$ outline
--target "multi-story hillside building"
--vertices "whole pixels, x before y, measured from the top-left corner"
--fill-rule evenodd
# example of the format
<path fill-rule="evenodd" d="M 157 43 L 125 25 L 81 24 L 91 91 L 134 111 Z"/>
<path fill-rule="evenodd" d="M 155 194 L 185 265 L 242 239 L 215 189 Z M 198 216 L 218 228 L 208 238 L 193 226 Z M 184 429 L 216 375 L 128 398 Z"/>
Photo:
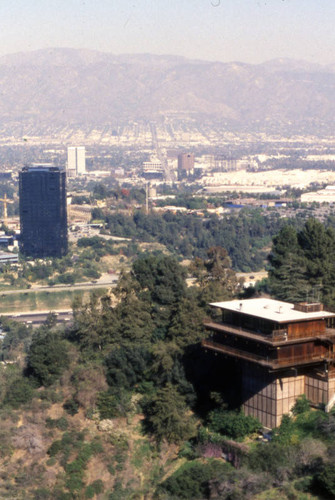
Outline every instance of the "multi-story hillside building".
<path fill-rule="evenodd" d="M 67 251 L 67 223 L 66 200 L 66 176 L 65 171 L 57 167 L 42 165 L 31 167 L 24 167 L 19 175 L 20 217 L 20 221 L 21 233 L 20 238 L 21 250 L 25 255 L 33 257 L 62 257 Z"/>
<path fill-rule="evenodd" d="M 335 330 L 334 326 L 335 314 L 324 310 L 321 304 L 317 303 L 312 304 L 308 303 L 293 304 L 265 298 L 258 299 L 236 300 L 210 304 L 222 313 L 222 320 L 218 322 L 209 322 L 205 325 L 211 335 L 203 342 L 203 347 L 236 360 L 242 372 L 242 384 L 239 388 L 242 406 L 245 413 L 257 417 L 265 427 L 272 428 L 279 425 L 283 414 L 288 413 L 299 395 L 305 394 L 312 403 L 330 408 L 335 399 Z"/>

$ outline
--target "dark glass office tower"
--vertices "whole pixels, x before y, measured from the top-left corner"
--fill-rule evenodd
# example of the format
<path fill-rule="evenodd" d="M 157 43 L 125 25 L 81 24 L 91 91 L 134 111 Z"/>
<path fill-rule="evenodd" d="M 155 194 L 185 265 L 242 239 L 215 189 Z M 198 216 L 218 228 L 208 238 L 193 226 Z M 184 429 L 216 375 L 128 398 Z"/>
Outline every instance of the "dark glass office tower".
<path fill-rule="evenodd" d="M 38 166 L 24 167 L 19 175 L 20 216 L 21 236 L 21 250 L 24 255 L 34 257 L 61 257 L 67 253 L 67 223 L 66 200 L 66 172 L 58 167 L 39 165 Z"/>

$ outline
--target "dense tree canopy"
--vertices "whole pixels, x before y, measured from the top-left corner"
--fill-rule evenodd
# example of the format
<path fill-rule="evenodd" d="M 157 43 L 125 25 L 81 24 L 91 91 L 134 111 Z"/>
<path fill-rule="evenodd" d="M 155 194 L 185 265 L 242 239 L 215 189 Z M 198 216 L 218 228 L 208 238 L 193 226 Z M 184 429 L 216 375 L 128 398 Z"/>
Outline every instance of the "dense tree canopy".
<path fill-rule="evenodd" d="M 195 426 L 193 421 L 187 414 L 187 409 L 185 399 L 181 396 L 176 387 L 171 384 L 168 384 L 160 390 L 156 394 L 145 407 L 146 423 L 148 428 L 156 437 L 159 442 L 165 439 L 169 442 L 177 442 L 188 438 L 195 434 Z"/>
<path fill-rule="evenodd" d="M 0 458 L 4 483 L 1 490 L 7 496 L 24 498 L 90 498 L 101 493 L 112 500 L 142 497 L 209 499 L 219 498 L 248 500 L 261 492 L 261 498 L 302 498 L 316 491 L 329 496 L 334 495 L 335 417 L 315 409 L 310 412 L 307 398 L 299 398 L 290 417 L 286 415 L 268 443 L 256 441 L 251 435 L 261 427 L 255 419 L 237 410 L 236 387 L 241 366 L 227 358 L 205 350 L 199 344 L 205 335 L 203 321 L 210 313 L 206 306 L 208 301 L 229 299 L 242 292 L 227 250 L 214 244 L 202 257 L 197 257 L 187 270 L 194 280 L 186 280 L 186 269 L 175 258 L 165 255 L 146 255 L 136 261 L 130 272 L 122 274 L 117 286 L 104 295 L 92 295 L 88 301 L 74 303 L 74 321 L 64 329 L 55 323 L 55 317 L 50 315 L 44 326 L 36 330 L 3 319 L 2 326 L 6 336 L 2 345 L 2 355 L 12 360 L 20 356 L 18 363 L 3 364 L 0 368 L 0 399 L 2 423 L 7 428 L 1 432 Z M 286 225 L 275 238 L 271 255 L 270 283 L 277 296 L 299 300 L 307 293 L 331 302 L 334 283 L 334 232 L 311 219 L 300 232 Z M 104 242 L 92 239 L 87 243 L 104 247 Z M 43 446 L 50 457 L 44 461 Z M 222 460 L 223 454 L 233 465 L 229 465 Z M 12 455 L 13 445 L 21 451 Z M 48 488 L 36 489 L 37 482 Z M 39 456 L 43 461 L 42 468 L 38 468 Z M 35 483 L 30 482 L 35 469 Z M 15 470 L 15 459 L 21 470 Z"/>
<path fill-rule="evenodd" d="M 335 268 L 335 231 L 331 228 L 327 228 L 321 223 L 314 219 L 309 219 L 301 231 L 297 232 L 292 226 L 285 226 L 273 240 L 273 245 L 269 260 L 271 266 L 269 272 L 269 281 L 270 291 L 276 298 L 293 302 L 308 300 L 320 300 L 328 306 L 334 306 Z"/>
<path fill-rule="evenodd" d="M 193 382 L 187 375 L 196 358 L 204 354 L 199 344 L 205 334 L 203 320 L 208 312 L 204 305 L 204 298 L 216 293 L 218 300 L 223 296 L 229 299 L 240 288 L 226 251 L 218 246 L 211 249 L 206 260 L 198 262 L 197 287 L 186 287 L 186 269 L 179 264 L 175 258 L 165 255 L 148 255 L 141 257 L 134 262 L 131 272 L 122 274 L 117 286 L 113 291 L 113 298 L 106 296 L 99 299 L 93 296 L 86 304 L 78 303 L 74 310 L 74 327 L 68 334 L 70 339 L 79 344 L 83 358 L 91 360 L 103 358 L 110 390 L 107 399 L 113 401 L 124 398 L 124 391 L 136 390 L 141 392 L 149 390 L 148 408 L 156 408 L 156 392 L 162 389 L 164 395 L 177 392 L 184 402 L 191 405 L 195 403 L 196 397 Z M 157 439 L 163 439 L 156 427 L 152 425 L 152 432 L 157 434 Z M 163 391 L 168 385 L 170 389 L 167 393 Z"/>
<path fill-rule="evenodd" d="M 27 373 L 37 381 L 41 385 L 48 386 L 55 382 L 69 365 L 68 347 L 65 341 L 61 338 L 59 334 L 49 331 L 41 330 L 34 335 L 29 349 L 27 363 Z"/>
<path fill-rule="evenodd" d="M 264 248 L 270 243 L 272 238 L 285 224 L 278 214 L 271 212 L 264 215 L 258 210 L 250 210 L 244 209 L 237 215 L 231 215 L 219 218 L 215 215 L 209 215 L 204 220 L 192 214 L 178 214 L 166 213 L 162 215 L 158 214 L 146 214 L 137 211 L 133 216 L 126 216 L 119 213 L 106 215 L 106 224 L 113 235 L 131 238 L 135 236 L 137 240 L 147 241 L 157 241 L 167 246 L 170 251 L 188 258 L 200 257 L 204 259 L 210 247 L 224 247 L 227 251 L 235 270 L 245 271 L 256 270 L 262 268 L 266 255 Z M 295 220 L 291 224 L 298 224 Z"/>

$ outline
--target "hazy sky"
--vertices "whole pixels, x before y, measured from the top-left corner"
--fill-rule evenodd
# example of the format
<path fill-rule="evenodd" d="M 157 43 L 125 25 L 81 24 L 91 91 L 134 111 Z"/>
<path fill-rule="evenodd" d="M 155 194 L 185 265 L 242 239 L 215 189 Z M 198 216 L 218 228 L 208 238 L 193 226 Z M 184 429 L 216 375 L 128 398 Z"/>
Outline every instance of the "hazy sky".
<path fill-rule="evenodd" d="M 120 0 L 13 0 L 0 0 L 0 55 L 49 47 L 67 47 L 96 49 L 116 54 L 145 52 L 159 54 L 175 54 L 193 58 L 226 61 L 239 61 L 255 63 L 279 57 L 286 57 L 322 63 L 335 63 L 335 0 Z"/>

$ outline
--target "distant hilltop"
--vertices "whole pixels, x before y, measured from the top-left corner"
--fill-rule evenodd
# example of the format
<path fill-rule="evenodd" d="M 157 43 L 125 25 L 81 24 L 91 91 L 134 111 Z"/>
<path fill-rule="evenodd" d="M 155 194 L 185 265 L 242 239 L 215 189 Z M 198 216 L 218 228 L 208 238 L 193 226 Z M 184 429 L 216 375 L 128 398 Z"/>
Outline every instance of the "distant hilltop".
<path fill-rule="evenodd" d="M 264 131 L 283 134 L 287 129 L 302 134 L 325 133 L 333 134 L 335 110 L 335 65 L 325 66 L 295 60 L 279 59 L 256 65 L 235 62 L 229 63 L 192 60 L 181 57 L 144 54 L 122 55 L 118 56 L 97 51 L 56 48 L 4 56 L 0 58 L 0 118 L 2 135 L 16 137 L 45 135 L 59 128 L 82 129 L 89 127 L 101 130 L 106 126 L 112 127 L 132 121 L 141 120 L 156 121 L 165 118 L 215 123 L 219 126 L 249 132 Z"/>

